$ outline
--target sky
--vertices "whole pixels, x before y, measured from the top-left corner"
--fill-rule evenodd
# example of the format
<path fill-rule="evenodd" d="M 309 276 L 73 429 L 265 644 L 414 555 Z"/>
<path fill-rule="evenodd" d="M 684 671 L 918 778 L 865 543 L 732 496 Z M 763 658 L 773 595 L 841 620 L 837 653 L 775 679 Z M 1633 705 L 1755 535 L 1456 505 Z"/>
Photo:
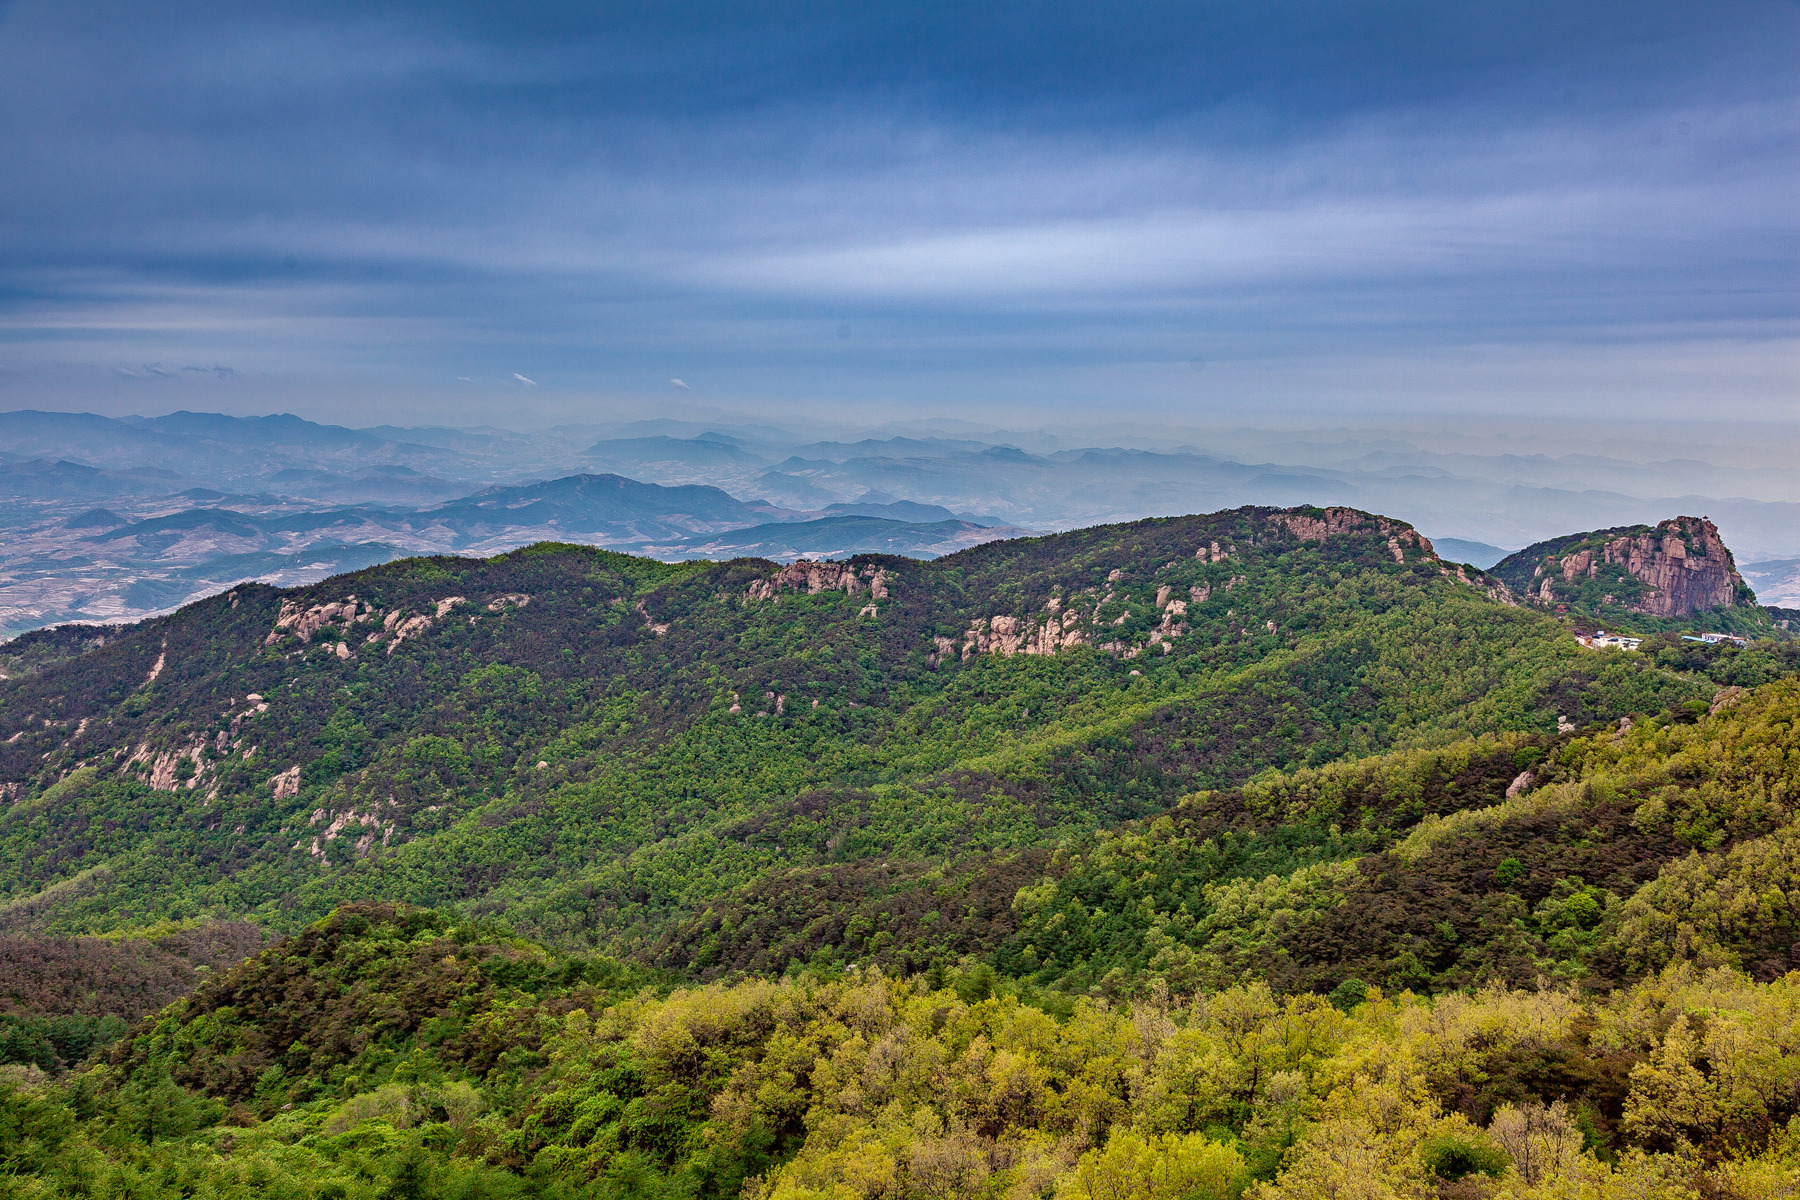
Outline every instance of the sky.
<path fill-rule="evenodd" d="M 293 411 L 319 420 L 527 425 L 692 403 L 787 417 L 1033 421 L 1043 424 L 1499 420 L 1700 422 L 1747 430 L 1800 425 L 1800 10 L 1794 3 L 1243 3 L 347 5 L 87 3 L 0 2 L 0 409 Z"/>

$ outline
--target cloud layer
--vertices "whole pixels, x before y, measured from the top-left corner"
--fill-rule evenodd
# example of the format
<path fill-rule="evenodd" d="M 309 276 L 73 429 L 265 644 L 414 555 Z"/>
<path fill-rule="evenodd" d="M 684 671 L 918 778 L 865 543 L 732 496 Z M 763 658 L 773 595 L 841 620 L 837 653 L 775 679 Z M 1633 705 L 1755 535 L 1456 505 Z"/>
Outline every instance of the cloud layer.
<path fill-rule="evenodd" d="M 498 17 L 483 6 L 81 6 L 13 3 L 0 19 L 0 225 L 0 402 L 67 395 L 119 411 L 145 407 L 144 388 L 210 387 L 216 404 L 264 408 L 272 398 L 384 395 L 396 418 L 482 401 L 463 384 L 542 384 L 539 399 L 665 392 L 672 372 L 702 395 L 947 413 L 993 403 L 1063 412 L 1118 402 L 1200 417 L 1213 410 L 1547 411 L 1679 417 L 1701 403 L 1725 418 L 1791 420 L 1796 386 L 1796 33 L 1792 10 L 1773 5 L 1385 6 L 1013 6 L 673 6 L 529 7 Z"/>

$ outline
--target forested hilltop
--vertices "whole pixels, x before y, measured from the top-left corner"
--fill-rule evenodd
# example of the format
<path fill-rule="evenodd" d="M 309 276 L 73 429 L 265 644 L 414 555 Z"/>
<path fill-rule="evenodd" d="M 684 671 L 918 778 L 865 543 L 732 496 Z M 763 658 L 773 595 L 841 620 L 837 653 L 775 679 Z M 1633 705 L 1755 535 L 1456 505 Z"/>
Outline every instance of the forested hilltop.
<path fill-rule="evenodd" d="M 851 877 L 860 893 L 941 891 L 943 878 L 1013 873 L 988 897 L 1004 910 L 1056 840 L 1161 812 L 1183 794 L 1240 785 L 1258 773 L 1501 732 L 1535 736 L 1710 699 L 1720 683 L 1754 684 L 1786 669 L 1774 651 L 1682 658 L 1590 653 L 1482 574 L 1446 564 L 1405 524 L 1348 510 L 1241 510 L 999 543 L 931 562 L 882 557 L 780 568 L 761 560 L 671 565 L 573 546 L 544 545 L 489 560 L 411 559 L 286 592 L 248 585 L 104 640 L 62 641 L 67 657 L 14 651 L 30 670 L 0 686 L 0 770 L 9 803 L 0 820 L 0 928 L 79 934 L 169 919 L 248 917 L 291 932 L 347 900 L 367 898 L 502 914 L 532 936 L 619 952 L 680 954 L 681 922 L 804 876 Z M 921 970 L 979 919 L 932 904 L 938 918 L 855 952 Z M 744 966 L 778 973 L 787 964 L 778 950 Z"/>
<path fill-rule="evenodd" d="M 548 545 L 488 560 L 414 559 L 288 592 L 249 586 L 139 627 L 13 643 L 0 696 L 5 889 L 0 942 L 0 1187 L 22 1195 L 990 1197 L 1775 1197 L 1800 1188 L 1800 950 L 1800 745 L 1796 642 L 1701 646 L 1665 633 L 1633 653 L 1589 650 L 1491 576 L 1445 562 L 1406 524 L 1345 509 L 1248 509 L 994 544 L 936 561 L 663 563 Z M 268 934 L 292 935 L 233 969 Z"/>

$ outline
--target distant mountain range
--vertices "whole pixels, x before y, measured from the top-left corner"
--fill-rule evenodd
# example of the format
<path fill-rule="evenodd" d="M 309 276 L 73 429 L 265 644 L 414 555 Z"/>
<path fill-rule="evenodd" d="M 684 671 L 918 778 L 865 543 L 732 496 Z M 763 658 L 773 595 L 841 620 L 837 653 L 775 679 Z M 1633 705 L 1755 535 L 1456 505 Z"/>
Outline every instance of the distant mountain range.
<path fill-rule="evenodd" d="M 16 631 L 67 620 L 130 620 L 251 579 L 293 585 L 407 556 L 449 553 L 484 557 L 538 541 L 569 542 L 633 550 L 668 559 L 756 556 L 782 560 L 877 552 L 927 558 L 1031 531 L 958 519 L 946 509 L 907 502 L 836 505 L 823 514 L 808 514 L 738 499 L 713 486 L 647 484 L 615 475 L 582 474 L 528 484 L 487 488 L 450 502 L 419 508 L 388 505 L 308 506 L 196 488 L 170 496 L 141 516 L 99 507 L 8 533 L 0 548 L 7 567 L 0 579 L 0 627 Z M 184 500 L 193 506 L 163 510 Z"/>
<path fill-rule="evenodd" d="M 0 634 L 70 619 L 126 621 L 251 577 L 290 586 L 408 554 L 489 554 L 537 540 L 576 541 L 668 559 L 753 555 L 784 560 L 878 552 L 925 558 L 1024 532 L 1256 504 L 1336 503 L 1406 515 L 1451 558 L 1485 569 L 1516 546 L 1570 530 L 1657 521 L 1672 511 L 1708 513 L 1746 557 L 1744 579 L 1777 599 L 1800 604 L 1800 570 L 1779 565 L 1800 558 L 1800 494 L 1791 478 L 1694 462 L 1638 463 L 1589 455 L 1440 454 L 1391 440 L 1334 443 L 1221 438 L 1237 449 L 1069 447 L 1026 434 L 1013 443 L 911 431 L 831 440 L 766 425 L 701 426 L 671 421 L 566 426 L 529 434 L 490 428 L 341 428 L 286 415 L 248 417 L 182 412 L 147 418 L 23 411 L 0 414 Z M 1247 461 L 1244 447 L 1306 462 Z"/>

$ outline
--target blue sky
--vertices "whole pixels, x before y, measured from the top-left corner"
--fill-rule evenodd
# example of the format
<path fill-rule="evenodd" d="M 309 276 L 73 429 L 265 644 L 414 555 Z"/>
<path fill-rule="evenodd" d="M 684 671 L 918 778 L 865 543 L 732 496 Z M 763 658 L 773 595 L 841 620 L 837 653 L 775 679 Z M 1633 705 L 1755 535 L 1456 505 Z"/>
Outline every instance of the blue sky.
<path fill-rule="evenodd" d="M 612 413 L 670 397 L 770 413 L 1069 421 L 1355 420 L 1532 416 L 1796 422 L 1800 9 L 1793 4 L 1499 4 L 280 5 L 0 4 L 0 408 L 296 411 L 323 419 L 526 423 Z"/>

